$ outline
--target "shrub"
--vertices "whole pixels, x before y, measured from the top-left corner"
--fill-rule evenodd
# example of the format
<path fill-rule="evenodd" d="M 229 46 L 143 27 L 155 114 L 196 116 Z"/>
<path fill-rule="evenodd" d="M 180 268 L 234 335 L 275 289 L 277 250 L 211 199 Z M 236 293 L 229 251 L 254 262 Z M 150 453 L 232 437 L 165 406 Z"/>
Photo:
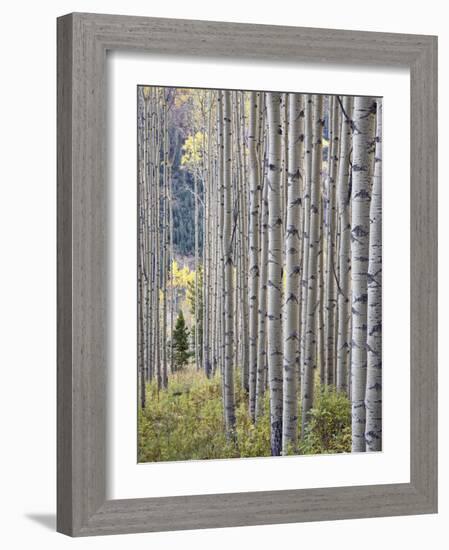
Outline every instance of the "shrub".
<path fill-rule="evenodd" d="M 138 452 L 139 462 L 248 457 L 271 457 L 270 442 L 270 412 L 268 392 L 264 398 L 263 414 L 254 425 L 248 411 L 248 395 L 242 388 L 240 370 L 235 371 L 235 387 L 236 421 L 235 438 L 227 438 L 224 430 L 221 379 L 218 373 L 210 378 L 206 377 L 203 371 L 198 371 L 191 365 L 171 375 L 168 389 L 158 391 L 156 380 L 147 384 L 147 398 L 145 411 L 139 410 L 138 435 L 139 439 Z M 333 390 L 321 391 L 317 385 L 315 406 L 310 412 L 310 419 L 304 440 L 298 443 L 298 448 L 290 448 L 286 454 L 313 454 L 351 452 L 351 428 L 350 403 L 346 396 Z M 302 421 L 298 418 L 299 428 Z"/>
<path fill-rule="evenodd" d="M 315 406 L 309 411 L 309 420 L 304 438 L 300 445 L 300 452 L 303 454 L 323 454 L 351 452 L 351 405 L 346 395 L 331 388 L 317 392 Z"/>

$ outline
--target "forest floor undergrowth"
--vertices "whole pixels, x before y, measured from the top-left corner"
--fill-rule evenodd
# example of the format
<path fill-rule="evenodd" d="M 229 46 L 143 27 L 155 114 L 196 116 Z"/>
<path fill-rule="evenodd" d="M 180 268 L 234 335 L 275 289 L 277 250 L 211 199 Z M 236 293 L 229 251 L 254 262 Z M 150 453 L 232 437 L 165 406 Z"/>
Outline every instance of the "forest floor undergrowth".
<path fill-rule="evenodd" d="M 251 420 L 248 409 L 248 397 L 239 380 L 239 371 L 236 372 L 236 423 L 235 438 L 227 439 L 224 427 L 221 382 L 219 374 L 208 380 L 203 371 L 197 371 L 194 366 L 190 365 L 185 369 L 170 376 L 169 388 L 158 392 L 156 382 L 147 382 L 145 410 L 139 409 L 138 426 L 138 462 L 173 461 L 271 456 L 270 443 L 269 397 L 267 392 L 264 399 L 264 412 L 255 425 Z M 345 394 L 336 392 L 334 388 L 321 389 L 317 381 L 315 406 L 311 412 L 307 431 L 303 439 L 298 441 L 298 447 L 287 454 L 314 454 L 351 452 L 351 418 L 350 403 Z M 298 421 L 298 435 L 301 431 L 301 417 Z M 297 408 L 300 412 L 300 401 Z"/>

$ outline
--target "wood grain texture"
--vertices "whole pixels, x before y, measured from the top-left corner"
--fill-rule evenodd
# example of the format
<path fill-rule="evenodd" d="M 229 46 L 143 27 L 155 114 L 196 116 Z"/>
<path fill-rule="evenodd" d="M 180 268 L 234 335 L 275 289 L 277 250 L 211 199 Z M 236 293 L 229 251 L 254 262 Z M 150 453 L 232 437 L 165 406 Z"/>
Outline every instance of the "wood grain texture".
<path fill-rule="evenodd" d="M 71 140 L 72 132 L 72 57 L 70 52 L 72 41 L 72 26 L 71 16 L 58 20 L 57 67 L 58 72 L 57 89 L 58 104 L 57 109 L 57 137 L 58 141 L 57 162 L 57 280 L 57 317 L 58 321 L 57 338 L 57 497 L 58 504 L 57 527 L 59 531 L 70 533 L 72 528 L 72 438 L 71 434 L 72 418 L 72 385 L 71 381 L 72 363 L 72 325 L 71 321 L 72 303 L 72 236 L 71 227 L 72 213 L 71 178 L 72 156 Z"/>
<path fill-rule="evenodd" d="M 58 19 L 58 507 L 58 531 L 74 536 L 266 524 L 396 515 L 431 513 L 437 511 L 437 38 L 429 36 L 288 27 L 87 14 L 71 14 Z M 106 501 L 106 406 L 108 306 L 107 301 L 107 248 L 106 101 L 105 56 L 108 49 L 130 49 L 148 53 L 204 57 L 250 58 L 256 61 L 311 62 L 406 66 L 411 72 L 411 482 L 405 484 L 173 497 Z"/>

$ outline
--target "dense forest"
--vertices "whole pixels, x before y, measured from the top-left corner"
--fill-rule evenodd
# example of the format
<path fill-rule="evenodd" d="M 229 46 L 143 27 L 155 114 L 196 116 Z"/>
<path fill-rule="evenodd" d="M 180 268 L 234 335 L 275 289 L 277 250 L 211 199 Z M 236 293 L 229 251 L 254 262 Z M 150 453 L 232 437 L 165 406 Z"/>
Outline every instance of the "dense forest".
<path fill-rule="evenodd" d="M 139 461 L 175 460 L 345 452 L 380 451 L 382 443 L 382 355 L 381 340 L 382 287 L 381 178 L 382 102 L 379 98 L 269 92 L 190 89 L 139 86 L 137 92 L 138 176 L 138 321 Z"/>

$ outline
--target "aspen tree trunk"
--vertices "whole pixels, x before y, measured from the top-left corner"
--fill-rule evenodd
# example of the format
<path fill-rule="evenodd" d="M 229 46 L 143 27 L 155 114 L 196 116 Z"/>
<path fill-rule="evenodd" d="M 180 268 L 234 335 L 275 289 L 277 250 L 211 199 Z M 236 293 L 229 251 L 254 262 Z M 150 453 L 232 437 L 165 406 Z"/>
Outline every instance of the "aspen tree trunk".
<path fill-rule="evenodd" d="M 152 381 L 154 374 L 154 354 L 153 337 L 154 282 L 154 209 L 149 207 L 148 222 L 149 258 L 148 281 L 148 290 L 147 288 L 149 307 L 147 329 L 147 346 L 148 368 L 148 379 Z M 146 113 L 147 120 L 146 131 L 147 154 L 145 164 L 145 173 L 147 180 L 147 191 L 149 204 L 154 204 L 153 189 L 153 173 L 152 169 L 153 151 L 153 120 L 151 116 L 152 102 L 152 95 L 149 89 L 146 95 L 147 100 Z"/>
<path fill-rule="evenodd" d="M 308 266 L 307 309 L 302 386 L 301 385 L 302 399 L 302 436 L 304 436 L 308 420 L 308 414 L 313 405 L 314 393 L 314 373 L 316 366 L 316 323 L 317 299 L 317 277 L 319 238 L 319 225 L 320 173 L 322 154 L 323 106 L 323 97 L 317 94 L 313 99 L 313 122 L 314 130 L 313 134 L 311 188 L 310 201 L 310 220 Z"/>
<path fill-rule="evenodd" d="M 366 419 L 365 438 L 367 451 L 380 451 L 382 447 L 382 301 L 382 100 L 377 100 L 375 160 L 371 202 L 370 207 L 370 231 L 368 279 L 367 366 L 366 403 Z"/>
<path fill-rule="evenodd" d="M 283 338 L 284 342 L 283 355 L 283 425 L 282 448 L 283 455 L 295 450 L 297 442 L 297 430 L 298 408 L 297 393 L 299 350 L 299 291 L 301 234 L 300 236 L 301 208 L 300 186 L 303 176 L 300 164 L 302 143 L 301 112 L 301 95 L 290 93 L 289 98 L 288 121 L 288 171 L 287 194 L 287 218 L 285 234 L 286 280 L 283 322 Z"/>
<path fill-rule="evenodd" d="M 238 133 L 239 173 L 240 188 L 239 186 L 240 199 L 241 243 L 240 241 L 241 255 L 241 275 L 240 279 L 241 289 L 240 302 L 242 314 L 241 316 L 242 330 L 242 356 L 243 370 L 245 374 L 243 387 L 249 393 L 249 349 L 250 345 L 249 338 L 249 314 L 248 291 L 248 258 L 249 254 L 248 241 L 248 227 L 249 219 L 248 206 L 249 202 L 247 161 L 245 133 L 246 124 L 245 105 L 245 93 L 240 91 L 239 95 L 238 112 L 239 116 L 238 118 L 239 126 L 237 129 Z"/>
<path fill-rule="evenodd" d="M 219 322 L 220 317 L 219 312 L 219 283 L 221 279 L 221 271 L 219 257 L 219 232 L 221 204 L 221 195 L 218 169 L 219 149 L 219 129 L 217 120 L 216 162 L 214 168 L 214 176 L 215 180 L 214 187 L 214 199 L 213 247 L 213 269 L 212 271 L 214 276 L 213 289 L 213 340 L 212 373 L 215 375 L 219 363 L 220 351 Z M 217 103 L 217 113 L 218 111 L 218 101 Z"/>
<path fill-rule="evenodd" d="M 222 91 L 218 91 L 217 104 L 218 132 L 218 191 L 217 198 L 219 201 L 219 217 L 218 221 L 219 233 L 219 263 L 218 267 L 219 271 L 218 299 L 219 311 L 218 325 L 219 357 L 220 370 L 222 378 L 223 402 L 225 404 L 225 309 L 224 305 L 225 301 L 225 276 L 223 232 L 224 224 L 224 142 L 224 119 L 223 106 L 224 100 Z M 223 407 L 224 415 L 227 414 Z"/>
<path fill-rule="evenodd" d="M 222 183 L 224 199 L 223 240 L 224 275 L 224 289 L 225 341 L 224 396 L 224 403 L 226 426 L 228 436 L 234 437 L 235 423 L 234 378 L 234 321 L 233 316 L 234 312 L 233 269 L 233 241 L 235 237 L 233 233 L 233 210 L 231 190 L 232 185 L 231 176 L 232 172 L 231 153 L 232 136 L 231 113 L 231 100 L 229 91 L 224 91 L 222 95 L 223 101 L 223 183 Z"/>
<path fill-rule="evenodd" d="M 338 320 L 337 349 L 337 367 L 336 386 L 338 391 L 348 393 L 348 378 L 351 346 L 350 323 L 351 301 L 351 235 L 350 204 L 351 196 L 350 185 L 351 171 L 350 160 L 352 140 L 352 129 L 353 97 L 345 96 L 340 102 L 343 110 L 341 120 L 341 132 L 337 188 L 338 206 L 338 212 L 340 224 L 340 245 L 338 258 L 339 264 Z"/>
<path fill-rule="evenodd" d="M 145 361 L 144 368 L 145 380 L 149 380 L 150 352 L 150 343 L 149 338 L 150 326 L 150 282 L 149 277 L 151 252 L 150 233 L 149 218 L 150 214 L 149 199 L 148 155 L 148 98 L 144 88 L 142 88 L 142 93 L 144 100 L 143 111 L 144 117 L 143 132 L 144 130 L 143 141 L 143 162 L 142 166 L 143 184 L 143 205 L 144 209 L 143 232 L 143 246 L 144 250 L 143 263 L 145 277 L 144 278 L 143 297 L 145 304 L 144 324 L 145 352 Z"/>
<path fill-rule="evenodd" d="M 288 194 L 287 185 L 288 187 L 288 127 L 289 121 L 288 117 L 289 101 L 289 94 L 284 92 L 281 96 L 281 114 L 282 136 L 281 148 L 282 156 L 281 187 L 281 210 L 283 218 L 282 233 L 282 240 L 285 241 L 285 235 L 287 219 L 286 218 Z M 283 266 L 285 263 L 285 249 L 283 246 Z"/>
<path fill-rule="evenodd" d="M 217 311 L 218 305 L 217 301 L 218 281 L 218 259 L 217 255 L 218 243 L 218 196 L 219 198 L 218 187 L 218 121 L 215 116 L 215 123 L 211 122 L 218 111 L 215 92 L 211 92 L 210 132 L 209 137 L 209 149 L 211 157 L 211 176 L 212 186 L 210 190 L 210 206 L 211 204 L 210 217 L 211 242 L 210 261 L 211 287 L 212 295 L 210 302 L 211 311 L 210 315 L 211 323 L 210 333 L 211 337 L 210 348 L 210 372 L 213 377 L 216 373 L 218 356 L 217 349 Z"/>
<path fill-rule="evenodd" d="M 234 365 L 240 366 L 242 386 L 244 390 L 248 380 L 248 373 L 244 364 L 241 352 L 241 330 L 239 324 L 241 320 L 241 304 L 239 298 L 241 287 L 241 273 L 242 269 L 241 254 L 241 233 L 242 229 L 241 218 L 241 196 L 239 192 L 240 182 L 240 158 L 238 150 L 238 133 L 239 129 L 238 122 L 238 113 L 237 92 L 231 92 L 231 171 L 232 191 L 231 195 L 232 211 L 232 224 L 231 228 L 233 255 L 233 278 L 235 282 L 234 291 L 234 311 L 233 315 L 234 323 Z"/>
<path fill-rule="evenodd" d="M 139 264 L 138 262 L 138 307 L 139 315 L 138 319 L 139 327 L 138 335 L 139 341 L 139 355 L 138 366 L 140 389 L 140 407 L 145 410 L 146 402 L 145 379 L 145 366 L 144 355 L 145 339 L 144 316 L 144 307 L 143 268 L 142 261 L 143 263 L 142 245 L 144 224 L 142 208 L 144 184 L 145 166 L 141 159 L 138 166 L 138 194 L 139 202 L 138 209 L 139 215 L 138 238 Z M 144 146 L 146 117 L 144 117 L 142 110 L 142 101 L 137 101 L 140 108 L 140 117 L 138 131 L 138 137 L 139 159 L 144 158 L 143 150 Z M 138 100 L 142 99 L 139 94 Z"/>
<path fill-rule="evenodd" d="M 170 218 L 169 227 L 170 266 L 170 371 L 173 375 L 174 369 L 174 348 L 173 344 L 174 316 L 174 295 L 175 291 L 174 284 L 173 268 L 174 260 L 173 233 L 173 187 L 171 169 L 169 171 L 169 187 L 170 199 L 169 220 Z"/>
<path fill-rule="evenodd" d="M 318 203 L 319 213 L 319 237 L 318 241 L 317 282 L 317 304 L 316 327 L 316 361 L 320 376 L 320 383 L 323 388 L 327 383 L 327 372 L 325 351 L 324 318 L 324 308 L 325 304 L 324 285 L 325 274 L 324 267 L 324 239 L 325 227 L 324 218 L 325 210 L 324 199 L 322 191 L 321 177 L 320 180 L 320 194 Z"/>
<path fill-rule="evenodd" d="M 365 403 L 367 359 L 367 303 L 368 299 L 367 278 L 369 251 L 369 243 L 370 221 L 369 217 L 370 201 L 370 193 L 373 171 L 373 151 L 375 116 L 375 102 L 372 98 L 356 96 L 354 102 L 354 124 L 353 147 L 352 181 L 351 265 L 352 291 L 352 347 L 351 366 L 352 388 L 352 452 L 362 452 L 366 451 L 365 436 L 365 422 L 366 418 Z"/>
<path fill-rule="evenodd" d="M 199 265 L 198 258 L 199 240 L 198 236 L 199 224 L 198 189 L 198 180 L 195 165 L 193 169 L 194 185 L 194 238 L 195 242 L 194 247 L 194 267 L 195 271 L 194 280 L 194 341 L 195 366 L 198 371 L 200 366 L 199 355 L 199 326 L 198 321 L 199 317 L 198 288 L 198 273 Z M 193 152 L 194 164 L 196 161 L 196 130 L 194 124 L 192 128 L 193 144 Z"/>
<path fill-rule="evenodd" d="M 153 379 L 153 371 L 154 367 L 153 360 L 152 338 L 153 324 L 153 307 L 154 303 L 153 296 L 154 292 L 153 283 L 154 273 L 153 275 L 154 268 L 153 264 L 154 252 L 153 232 L 152 229 L 154 215 L 152 206 L 152 186 L 150 161 L 151 157 L 149 136 L 150 126 L 147 124 L 147 137 L 146 141 L 147 145 L 147 152 L 145 162 L 146 192 L 147 209 L 146 232 L 146 239 L 148 248 L 147 253 L 147 279 L 146 292 L 147 312 L 146 335 L 146 355 L 147 359 L 146 372 L 146 377 L 147 381 Z"/>
<path fill-rule="evenodd" d="M 211 219 L 213 179 L 212 174 L 212 161 L 211 157 L 212 147 L 212 120 L 213 100 L 212 93 L 210 90 L 207 95 L 209 112 L 208 113 L 207 154 L 207 185 L 204 186 L 205 218 L 203 236 L 205 255 L 203 280 L 205 284 L 204 299 L 203 298 L 204 306 L 203 353 L 204 369 L 207 377 L 211 376 L 212 370 L 210 357 L 212 336 L 211 325 L 211 300 L 213 292 L 212 289 L 212 273 L 211 268 L 212 246 L 211 242 L 212 234 L 212 228 Z"/>
<path fill-rule="evenodd" d="M 250 104 L 248 137 L 249 159 L 250 214 L 249 233 L 249 280 L 248 285 L 249 295 L 249 407 L 251 418 L 255 421 L 257 364 L 257 355 L 259 295 L 259 204 L 260 196 L 259 169 L 257 155 L 257 123 L 259 115 L 259 106 L 260 92 L 250 92 Z"/>
<path fill-rule="evenodd" d="M 301 386 L 302 344 L 302 334 L 303 306 L 303 284 L 304 254 L 304 228 L 305 208 L 304 206 L 306 190 L 306 141 L 305 137 L 306 125 L 306 119 L 305 114 L 307 99 L 307 95 L 300 93 L 300 106 L 301 104 L 300 119 L 299 152 L 300 178 L 300 219 L 298 223 L 299 233 L 299 262 L 298 285 L 297 295 L 298 297 L 298 346 L 297 369 L 297 381 L 298 385 L 297 389 L 298 399 L 301 394 Z"/>
<path fill-rule="evenodd" d="M 145 340 L 144 339 L 144 326 L 143 319 L 144 321 L 142 295 L 143 297 L 143 274 L 140 268 L 139 279 L 139 293 L 141 297 L 139 305 L 139 332 L 140 340 L 139 344 L 140 358 L 140 404 L 142 409 L 145 409 L 146 403 L 145 378 L 145 371 L 143 361 Z"/>
<path fill-rule="evenodd" d="M 202 145 L 202 221 L 201 225 L 202 229 L 202 247 L 201 251 L 202 261 L 202 288 L 201 292 L 202 296 L 202 348 L 201 352 L 202 368 L 208 377 L 206 364 L 208 329 L 208 304 L 209 300 L 208 283 L 209 279 L 208 264 L 208 241 L 209 237 L 207 233 L 208 229 L 207 225 L 208 207 L 208 195 L 209 197 L 208 186 L 210 185 L 207 167 L 207 161 L 208 155 L 206 149 L 206 144 L 205 140 L 206 134 L 206 114 L 204 109 L 203 112 Z"/>
<path fill-rule="evenodd" d="M 155 99 L 155 156 L 153 161 L 155 196 L 155 217 L 154 221 L 155 247 L 155 289 L 154 294 L 155 298 L 154 315 L 154 326 L 155 324 L 154 334 L 155 370 L 156 370 L 157 384 L 158 392 L 161 388 L 162 384 L 160 353 L 160 293 L 160 233 L 160 174 L 159 170 L 160 154 L 160 138 L 161 132 L 160 109 L 160 93 L 158 89 Z"/>
<path fill-rule="evenodd" d="M 234 324 L 233 333 L 234 358 L 233 363 L 241 368 L 241 378 L 244 386 L 245 374 L 243 370 L 239 355 L 240 351 L 239 311 L 240 307 L 238 296 L 240 288 L 240 259 L 239 255 L 240 251 L 239 241 L 240 223 L 240 213 L 239 196 L 237 192 L 239 172 L 238 167 L 239 158 L 236 152 L 236 126 L 235 122 L 236 116 L 236 91 L 230 92 L 230 125 L 231 131 L 230 145 L 231 187 L 231 201 L 232 207 L 231 238 L 233 274 L 232 276 L 234 284 L 233 289 L 234 294 L 233 299 L 233 311 L 232 316 Z"/>
<path fill-rule="evenodd" d="M 268 328 L 267 332 L 268 340 L 268 359 L 270 402 L 271 434 L 271 451 L 273 456 L 281 455 L 282 443 L 282 335 L 281 316 L 282 290 L 282 221 L 280 189 L 281 183 L 281 147 L 282 129 L 280 113 L 281 94 L 269 92 L 267 96 L 268 130 L 269 134 L 268 163 L 268 212 L 269 216 L 268 225 L 268 282 L 267 286 L 268 294 L 267 316 Z"/>
<path fill-rule="evenodd" d="M 304 140 L 305 148 L 304 157 L 305 179 L 303 199 L 303 206 L 302 263 L 301 286 L 301 311 L 300 350 L 301 385 L 304 379 L 305 349 L 307 323 L 307 307 L 308 285 L 308 261 L 310 245 L 309 246 L 310 212 L 311 184 L 312 174 L 312 149 L 313 127 L 313 107 L 311 95 L 305 95 L 305 104 L 304 108 L 305 112 L 305 121 Z"/>
<path fill-rule="evenodd" d="M 256 391 L 256 422 L 264 414 L 264 401 L 266 386 L 267 370 L 266 341 L 266 318 L 267 308 L 266 304 L 267 282 L 268 240 L 268 187 L 266 179 L 267 163 L 267 141 L 266 136 L 267 132 L 266 115 L 266 94 L 261 92 L 260 99 L 258 137 L 258 154 L 257 158 L 259 165 L 259 174 L 261 203 L 259 223 L 259 230 L 260 236 L 259 240 L 260 258 L 259 281 L 258 337 L 257 346 L 257 368 Z"/>
<path fill-rule="evenodd" d="M 268 184 L 264 176 L 261 183 L 262 187 L 261 193 L 262 195 L 260 214 L 260 262 L 259 285 L 258 333 L 257 346 L 257 368 L 256 391 L 256 422 L 263 414 L 264 396 L 265 392 L 267 364 L 266 345 L 266 327 L 267 305 L 266 299 L 267 295 L 268 247 Z"/>
<path fill-rule="evenodd" d="M 334 381 L 335 387 L 337 384 L 337 367 L 338 349 L 337 345 L 338 331 L 338 300 L 340 289 L 340 271 L 339 264 L 340 242 L 340 236 L 341 232 L 340 227 L 340 219 L 338 213 L 338 207 L 337 196 L 336 198 L 336 221 L 335 254 L 334 262 L 335 264 L 336 290 L 336 304 L 335 311 L 334 334 L 334 351 L 333 351 L 335 360 L 334 361 Z M 339 156 L 340 146 L 339 148 L 338 154 Z"/>
<path fill-rule="evenodd" d="M 162 384 L 165 389 L 168 385 L 167 356 L 167 271 L 168 262 L 167 259 L 168 246 L 168 215 L 167 211 L 168 207 L 168 137 L 167 114 L 167 100 L 165 90 L 162 97 L 163 103 L 163 221 L 162 219 L 163 227 L 162 235 L 163 237 L 163 253 L 162 276 L 163 298 L 162 311 L 163 323 L 162 327 L 163 355 L 163 365 Z"/>
<path fill-rule="evenodd" d="M 334 340 L 335 336 L 336 298 L 336 256 L 335 252 L 336 246 L 336 186 L 338 163 L 339 143 L 338 104 L 336 96 L 330 96 L 329 101 L 330 128 L 328 162 L 328 191 L 327 214 L 327 226 L 326 273 L 327 273 L 325 294 L 326 300 L 326 327 L 325 331 L 326 339 L 326 383 L 330 385 L 335 383 L 334 376 L 334 368 L 335 358 L 334 354 L 335 346 Z"/>

